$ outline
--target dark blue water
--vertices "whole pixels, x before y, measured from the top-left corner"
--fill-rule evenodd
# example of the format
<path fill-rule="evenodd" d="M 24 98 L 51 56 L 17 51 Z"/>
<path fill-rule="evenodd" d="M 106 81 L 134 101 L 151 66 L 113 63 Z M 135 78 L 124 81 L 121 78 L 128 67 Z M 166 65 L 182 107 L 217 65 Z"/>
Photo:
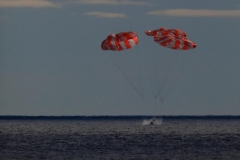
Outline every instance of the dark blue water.
<path fill-rule="evenodd" d="M 0 160 L 19 159 L 17 160 L 38 159 L 49 159 L 54 160 L 69 159 L 73 160 L 82 159 L 119 159 L 174 160 L 240 160 L 240 117 L 184 117 L 168 117 L 158 118 L 158 125 L 148 125 L 150 117 L 143 117 L 139 116 L 131 117 L 42 117 L 20 117 L 2 116 L 0 119 Z"/>

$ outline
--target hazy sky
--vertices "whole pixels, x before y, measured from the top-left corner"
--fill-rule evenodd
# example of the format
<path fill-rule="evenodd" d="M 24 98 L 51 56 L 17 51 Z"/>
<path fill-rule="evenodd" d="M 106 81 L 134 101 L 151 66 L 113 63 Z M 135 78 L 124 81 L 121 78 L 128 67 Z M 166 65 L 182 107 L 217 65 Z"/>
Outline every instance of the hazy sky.
<path fill-rule="evenodd" d="M 187 0 L 87 0 L 0 0 L 0 115 L 153 115 L 240 115 L 240 45 L 239 41 L 240 31 L 240 0 L 203 0 L 199 1 Z M 186 32 L 189 39 L 197 43 L 197 48 L 189 51 L 177 51 L 162 47 L 153 41 L 154 38 L 144 35 L 145 30 L 157 29 L 161 27 L 181 29 Z M 139 37 L 139 44 L 132 49 L 119 52 L 101 50 L 101 42 L 110 34 L 124 31 L 135 31 Z M 155 99 L 159 89 L 159 85 L 163 83 L 167 82 L 160 95 Z M 160 99 L 164 100 L 162 105 Z"/>

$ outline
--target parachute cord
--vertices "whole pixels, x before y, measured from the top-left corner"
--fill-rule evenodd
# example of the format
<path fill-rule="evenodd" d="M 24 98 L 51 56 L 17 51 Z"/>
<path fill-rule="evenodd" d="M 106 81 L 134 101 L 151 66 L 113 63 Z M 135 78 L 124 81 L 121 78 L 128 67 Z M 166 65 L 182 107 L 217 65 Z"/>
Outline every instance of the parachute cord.
<path fill-rule="evenodd" d="M 143 80 L 142 73 L 143 71 L 142 70 L 143 66 L 142 68 L 141 57 L 140 53 L 141 53 L 140 51 L 138 55 L 139 63 L 140 72 L 141 82 L 141 89 L 143 93 L 143 97 L 144 97 L 144 93 L 143 84 Z"/>
<path fill-rule="evenodd" d="M 158 94 L 160 92 L 159 85 L 159 81 L 157 71 L 156 67 L 157 68 L 156 66 L 154 54 L 152 52 L 152 60 L 154 68 L 156 79 L 157 84 Z M 157 98 L 156 96 L 155 99 Z"/>
<path fill-rule="evenodd" d="M 156 96 L 154 97 L 157 98 L 159 96 L 163 89 L 166 84 L 166 83 L 170 76 L 172 71 L 173 71 L 173 69 L 176 63 L 178 58 L 179 58 L 179 54 L 177 54 L 177 56 L 174 61 L 173 65 L 172 65 L 169 73 L 168 73 L 167 77 L 164 81 L 162 86 L 161 86 L 160 90 Z M 164 100 L 161 100 L 161 104 L 163 101 Z"/>
<path fill-rule="evenodd" d="M 157 68 L 156 70 L 157 66 L 156 68 L 155 58 L 153 53 L 152 51 L 152 55 L 151 58 L 152 56 L 152 61 L 154 69 L 156 79 L 158 92 L 160 92 L 159 87 L 159 80 L 157 74 Z M 156 109 L 157 107 L 156 98 L 154 98 L 155 107 L 154 108 L 154 117 L 156 117 Z"/>
<path fill-rule="evenodd" d="M 159 110 L 163 109 L 163 102 L 161 100 L 160 105 L 159 109 L 160 108 L 161 109 Z M 159 114 L 162 120 L 163 112 L 162 110 L 162 112 L 160 111 L 160 114 Z"/>
<path fill-rule="evenodd" d="M 156 110 L 157 106 L 156 102 L 156 98 L 155 97 L 155 101 L 154 114 L 153 114 L 155 118 L 156 116 Z"/>
<path fill-rule="evenodd" d="M 149 61 L 146 62 L 147 72 L 149 82 L 150 86 L 149 86 L 152 93 L 151 93 L 153 97 L 155 96 L 154 89 L 155 88 L 154 81 L 151 77 L 151 72 L 149 71 L 152 71 L 152 67 L 151 69 L 152 65 L 153 62 L 154 63 L 152 55 L 151 57 L 150 55 L 150 59 L 145 58 Z M 150 61 L 151 63 L 149 63 Z M 155 67 L 154 65 L 153 67 Z"/>
<path fill-rule="evenodd" d="M 151 71 L 147 71 L 148 79 L 150 82 L 150 90 L 152 90 L 152 93 L 151 93 L 154 97 L 154 86 L 152 84 L 151 78 L 151 74 L 149 72 Z M 148 70 L 151 70 L 149 68 L 151 67 L 148 66 Z"/>
<path fill-rule="evenodd" d="M 161 102 L 162 103 L 167 96 L 168 96 L 170 92 L 174 87 L 177 83 L 179 79 L 179 78 L 174 82 L 176 83 L 173 83 L 173 84 L 165 95 L 165 96 L 162 97 Z M 191 59 L 191 55 L 190 57 L 185 64 L 185 65 L 181 71 L 180 72 L 179 77 L 180 77 L 185 70 L 187 66 Z"/>
<path fill-rule="evenodd" d="M 112 61 L 121 72 L 124 76 L 134 89 L 139 95 L 143 100 L 144 98 L 144 97 L 137 89 L 129 79 L 123 71 L 115 61 L 111 58 L 109 57 L 111 56 L 107 56 L 111 61 L 112 59 Z"/>

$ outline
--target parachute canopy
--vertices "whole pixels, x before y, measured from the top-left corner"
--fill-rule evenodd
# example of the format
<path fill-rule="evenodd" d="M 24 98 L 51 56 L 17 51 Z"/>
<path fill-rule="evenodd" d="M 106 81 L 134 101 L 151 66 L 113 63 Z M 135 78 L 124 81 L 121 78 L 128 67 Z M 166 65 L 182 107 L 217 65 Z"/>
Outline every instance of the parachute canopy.
<path fill-rule="evenodd" d="M 152 30 L 148 30 L 144 32 L 149 36 L 155 36 L 162 35 L 166 35 L 170 34 L 175 36 L 176 37 L 180 38 L 181 37 L 185 37 L 187 36 L 186 33 L 178 29 L 171 29 L 159 28 L 161 29 Z"/>
<path fill-rule="evenodd" d="M 197 44 L 196 43 L 191 41 L 186 38 L 187 36 L 188 35 L 184 32 L 178 29 L 169 29 L 162 28 L 154 30 L 149 30 L 145 31 L 145 34 L 149 36 L 154 36 L 154 41 L 160 45 L 165 47 L 177 50 L 187 50 L 196 48 Z"/>
<path fill-rule="evenodd" d="M 101 48 L 104 50 L 108 50 L 119 51 L 132 48 L 138 44 L 138 37 L 137 33 L 133 32 L 119 32 L 121 33 L 114 34 L 110 34 L 106 39 L 102 41 Z"/>

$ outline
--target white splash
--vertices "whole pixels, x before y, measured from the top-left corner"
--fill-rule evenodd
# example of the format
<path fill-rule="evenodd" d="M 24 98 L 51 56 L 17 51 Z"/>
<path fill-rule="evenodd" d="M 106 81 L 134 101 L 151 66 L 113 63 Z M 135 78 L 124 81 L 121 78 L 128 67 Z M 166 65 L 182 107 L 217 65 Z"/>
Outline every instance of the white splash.
<path fill-rule="evenodd" d="M 161 125 L 162 123 L 162 118 L 159 119 L 153 118 L 149 119 L 147 119 L 143 120 L 142 124 L 145 125 Z"/>

